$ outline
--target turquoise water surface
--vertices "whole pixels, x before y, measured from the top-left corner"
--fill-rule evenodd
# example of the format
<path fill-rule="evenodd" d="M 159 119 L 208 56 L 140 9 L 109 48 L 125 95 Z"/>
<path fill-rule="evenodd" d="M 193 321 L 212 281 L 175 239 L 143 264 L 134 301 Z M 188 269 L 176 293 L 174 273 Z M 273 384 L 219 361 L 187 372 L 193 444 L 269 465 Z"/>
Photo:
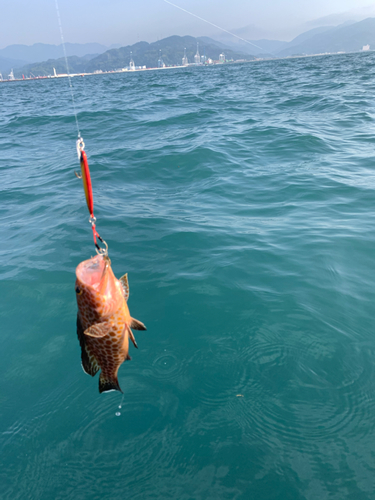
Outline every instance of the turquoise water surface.
<path fill-rule="evenodd" d="M 1 112 L 0 129 L 1 324 L 0 377 L 0 499 L 128 499 L 224 500 L 375 499 L 375 337 L 374 333 L 375 247 L 375 53 L 365 53 L 127 74 L 101 75 L 72 79 L 80 127 L 91 168 L 98 231 L 108 243 L 115 275 L 129 274 L 131 315 L 145 323 L 148 332 L 135 332 L 139 350 L 129 347 L 132 360 L 121 365 L 118 378 L 124 393 L 98 394 L 98 375 L 93 379 L 82 372 L 76 330 L 75 267 L 95 253 L 81 181 L 73 175 L 79 165 L 75 151 L 76 127 L 67 79 L 4 83 L 0 85 Z"/>

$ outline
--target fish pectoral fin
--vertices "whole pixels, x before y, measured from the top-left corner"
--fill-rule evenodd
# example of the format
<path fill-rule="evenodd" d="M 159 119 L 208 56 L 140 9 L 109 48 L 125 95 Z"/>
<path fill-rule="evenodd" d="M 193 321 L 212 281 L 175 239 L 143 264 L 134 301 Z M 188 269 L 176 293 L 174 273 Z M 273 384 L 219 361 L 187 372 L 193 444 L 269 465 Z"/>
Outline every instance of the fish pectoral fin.
<path fill-rule="evenodd" d="M 85 335 L 95 338 L 102 338 L 109 334 L 111 330 L 111 325 L 107 323 L 99 323 L 91 326 L 87 329 L 84 332 Z"/>
<path fill-rule="evenodd" d="M 143 323 L 133 318 L 131 318 L 131 322 L 130 327 L 134 329 L 135 330 L 147 330 L 147 329 Z"/>
<path fill-rule="evenodd" d="M 131 329 L 129 327 L 128 330 L 129 336 L 134 346 L 134 347 L 138 349 L 138 346 L 133 333 Z"/>
<path fill-rule="evenodd" d="M 128 277 L 127 272 L 126 274 L 122 276 L 119 280 L 122 286 L 123 294 L 126 301 L 128 301 L 129 295 L 129 288 Z"/>

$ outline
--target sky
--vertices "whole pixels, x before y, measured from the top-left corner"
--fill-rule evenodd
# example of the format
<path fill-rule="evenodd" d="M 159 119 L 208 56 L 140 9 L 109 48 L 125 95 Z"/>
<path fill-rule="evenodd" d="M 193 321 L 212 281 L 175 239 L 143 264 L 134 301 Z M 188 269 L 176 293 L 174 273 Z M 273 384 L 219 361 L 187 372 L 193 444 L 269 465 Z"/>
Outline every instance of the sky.
<path fill-rule="evenodd" d="M 173 35 L 209 36 L 219 31 L 213 26 L 169 4 L 164 0 L 124 0 L 58 0 L 62 27 L 65 42 L 78 43 L 96 42 L 108 46 L 112 44 L 128 45 L 141 41 L 151 42 Z M 304 31 L 322 24 L 339 24 L 350 18 L 357 20 L 375 16 L 375 4 L 365 0 L 261 0 L 182 0 L 168 0 L 176 5 L 210 22 L 230 31 L 246 27 L 247 38 L 253 39 L 268 38 L 288 41 Z M 23 44 L 30 45 L 37 43 L 61 44 L 61 38 L 56 9 L 56 0 L 2 0 L 0 23 L 0 49 L 12 44 Z"/>

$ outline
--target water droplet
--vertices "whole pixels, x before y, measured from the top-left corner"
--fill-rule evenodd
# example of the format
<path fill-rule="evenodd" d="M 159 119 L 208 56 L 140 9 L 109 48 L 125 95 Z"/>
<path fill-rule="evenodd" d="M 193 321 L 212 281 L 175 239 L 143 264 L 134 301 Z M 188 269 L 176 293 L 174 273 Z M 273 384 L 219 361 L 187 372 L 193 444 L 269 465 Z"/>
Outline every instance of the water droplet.
<path fill-rule="evenodd" d="M 118 408 L 121 409 L 122 407 L 122 405 L 119 405 Z"/>
<path fill-rule="evenodd" d="M 121 415 L 121 412 L 115 412 L 117 413 L 114 415 L 119 416 Z"/>

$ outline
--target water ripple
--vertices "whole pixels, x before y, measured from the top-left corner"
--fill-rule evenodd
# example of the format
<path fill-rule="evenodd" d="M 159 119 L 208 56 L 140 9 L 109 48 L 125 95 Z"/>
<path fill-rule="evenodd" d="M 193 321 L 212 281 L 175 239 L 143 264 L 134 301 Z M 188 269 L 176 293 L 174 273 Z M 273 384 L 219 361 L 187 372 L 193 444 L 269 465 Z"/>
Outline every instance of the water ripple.
<path fill-rule="evenodd" d="M 373 189 L 375 184 L 373 155 L 374 52 L 132 74 L 102 75 L 73 80 L 78 116 L 90 163 L 99 233 L 108 241 L 113 268 L 117 276 L 129 272 L 131 314 L 147 323 L 148 331 L 137 335 L 139 348 L 118 372 L 124 394 L 98 395 L 98 380 L 82 374 L 75 324 L 74 266 L 95 252 L 81 182 L 76 179 L 75 125 L 69 88 L 63 79 L 1 84 L 0 146 L 2 244 L 0 274 L 3 279 L 1 376 L 2 380 L 0 452 L 6 459 L 1 470 L 2 498 L 74 499 L 131 498 L 215 499 L 270 498 L 276 491 L 280 498 L 371 498 L 373 494 L 372 445 L 375 407 L 373 305 L 375 300 L 373 266 L 374 230 Z"/>

